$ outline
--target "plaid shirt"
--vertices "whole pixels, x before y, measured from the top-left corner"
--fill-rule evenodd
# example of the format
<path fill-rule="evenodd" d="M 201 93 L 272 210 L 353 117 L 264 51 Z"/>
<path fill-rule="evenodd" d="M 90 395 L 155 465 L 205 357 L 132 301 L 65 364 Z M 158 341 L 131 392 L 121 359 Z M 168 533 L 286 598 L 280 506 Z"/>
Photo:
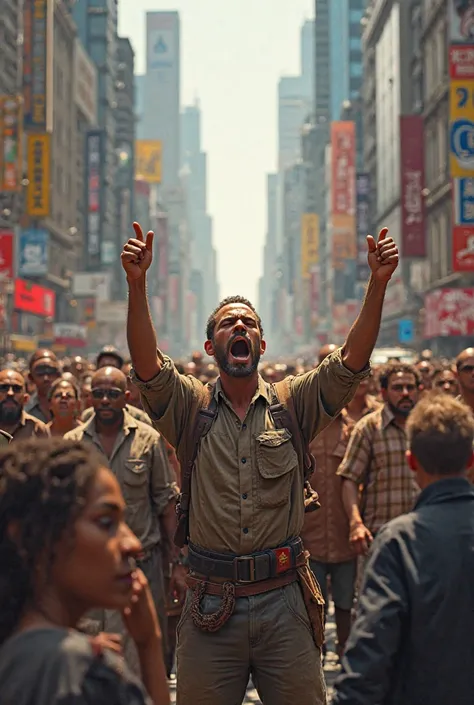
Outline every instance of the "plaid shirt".
<path fill-rule="evenodd" d="M 419 491 L 412 472 L 406 462 L 405 453 L 407 446 L 405 431 L 395 423 L 394 416 L 389 407 L 385 405 L 363 418 L 355 425 L 343 460 L 336 473 L 363 486 L 360 503 L 362 517 L 367 528 L 374 534 L 388 521 L 411 510 L 418 495 Z"/>

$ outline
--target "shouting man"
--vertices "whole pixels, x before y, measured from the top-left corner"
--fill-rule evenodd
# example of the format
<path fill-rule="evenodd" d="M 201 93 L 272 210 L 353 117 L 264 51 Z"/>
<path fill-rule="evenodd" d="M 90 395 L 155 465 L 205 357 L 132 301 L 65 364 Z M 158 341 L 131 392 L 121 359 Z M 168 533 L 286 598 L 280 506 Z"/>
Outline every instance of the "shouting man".
<path fill-rule="evenodd" d="M 353 396 L 360 381 L 369 375 L 369 360 L 378 335 L 386 286 L 398 264 L 398 248 L 383 228 L 377 242 L 368 235 L 368 258 L 371 276 L 362 310 L 343 347 L 332 352 L 317 369 L 287 380 L 285 405 L 274 389 L 258 375 L 258 363 L 266 348 L 261 321 L 251 303 L 239 295 L 222 301 L 207 321 L 205 352 L 216 360 L 220 375 L 215 385 L 205 386 L 194 377 L 179 374 L 171 359 L 158 350 L 146 295 L 146 273 L 152 261 L 153 232 L 144 237 L 141 227 L 134 223 L 135 236 L 126 243 L 121 256 L 129 287 L 128 342 L 134 370 L 134 380 L 142 392 L 145 409 L 158 429 L 176 450 L 184 474 L 190 476 L 190 492 L 183 486 L 181 505 L 189 508 L 189 521 L 184 538 L 189 548 L 189 589 L 178 629 L 177 666 L 177 705 L 225 705 L 243 700 L 250 673 L 262 700 L 273 705 L 318 705 L 327 702 L 321 664 L 322 624 L 321 593 L 306 561 L 300 536 L 304 514 L 304 483 L 307 455 L 301 450 L 336 417 Z M 279 423 L 283 405 L 297 421 L 291 432 Z M 213 420 L 204 437 L 201 423 L 205 414 Z M 303 441 L 298 447 L 296 435 Z"/>

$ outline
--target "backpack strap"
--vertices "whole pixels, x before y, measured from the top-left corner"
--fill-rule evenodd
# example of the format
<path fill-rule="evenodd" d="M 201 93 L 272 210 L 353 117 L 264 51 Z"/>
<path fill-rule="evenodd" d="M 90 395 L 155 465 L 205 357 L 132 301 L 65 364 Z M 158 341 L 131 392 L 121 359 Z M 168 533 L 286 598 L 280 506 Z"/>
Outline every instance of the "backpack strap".
<path fill-rule="evenodd" d="M 310 484 L 310 479 L 314 472 L 315 468 L 315 460 L 310 451 L 309 445 L 305 440 L 295 411 L 291 389 L 291 384 L 293 377 L 290 376 L 281 381 L 271 385 L 271 398 L 272 402 L 269 410 L 275 424 L 276 428 L 286 428 L 291 432 L 293 446 L 297 454 L 300 466 L 303 468 L 304 482 L 305 512 L 310 512 L 320 507 L 317 494 Z"/>
<path fill-rule="evenodd" d="M 178 525 L 175 534 L 174 541 L 177 546 L 181 548 L 188 543 L 189 533 L 189 511 L 191 496 L 191 486 L 192 476 L 201 440 L 209 431 L 217 415 L 217 402 L 214 395 L 214 385 L 208 384 L 204 389 L 202 398 L 194 419 L 194 423 L 189 423 L 192 430 L 192 436 L 186 450 L 187 457 L 182 458 L 181 492 L 176 509 L 178 517 Z"/>

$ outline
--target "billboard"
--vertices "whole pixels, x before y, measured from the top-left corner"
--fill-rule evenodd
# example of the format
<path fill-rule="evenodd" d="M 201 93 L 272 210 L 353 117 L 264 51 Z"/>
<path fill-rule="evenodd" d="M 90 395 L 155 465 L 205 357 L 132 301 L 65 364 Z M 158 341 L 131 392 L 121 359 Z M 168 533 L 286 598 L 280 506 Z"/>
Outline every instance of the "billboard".
<path fill-rule="evenodd" d="M 22 231 L 20 237 L 19 250 L 18 273 L 20 277 L 29 277 L 42 276 L 48 273 L 49 255 L 49 234 L 47 230 L 31 228 Z"/>
<path fill-rule="evenodd" d="M 53 54 L 54 36 L 53 32 L 54 12 L 54 0 L 24 0 L 23 7 L 23 70 L 24 126 L 27 131 L 51 132 L 52 128 L 52 108 Z"/>
<path fill-rule="evenodd" d="M 74 63 L 73 92 L 75 103 L 82 114 L 90 125 L 94 125 L 97 121 L 97 69 L 85 50 L 78 38 L 76 37 L 74 51 Z"/>
<path fill-rule="evenodd" d="M 19 191 L 22 177 L 22 156 L 21 149 L 22 141 L 21 136 L 22 108 L 21 98 L 17 96 L 0 96 L 0 192 L 4 192 Z"/>
<path fill-rule="evenodd" d="M 73 275 L 73 294 L 77 297 L 95 297 L 99 301 L 105 301 L 110 300 L 111 276 L 110 272 L 100 272 L 96 273 L 84 272 L 78 272 Z"/>
<path fill-rule="evenodd" d="M 50 143 L 50 135 L 46 133 L 40 134 L 33 134 L 28 134 L 27 141 L 27 171 L 28 181 L 26 203 L 26 208 L 27 214 L 34 218 L 40 218 L 47 217 L 50 213 L 50 188 L 51 184 L 50 177 L 51 162 Z"/>
<path fill-rule="evenodd" d="M 49 318 L 54 318 L 55 312 L 55 292 L 52 290 L 23 279 L 16 279 L 14 290 L 14 309 L 26 312 L 39 316 Z"/>
<path fill-rule="evenodd" d="M 400 158 L 402 222 L 401 243 L 401 255 L 408 258 L 426 257 L 427 253 L 425 229 L 425 210 L 422 192 L 424 188 L 424 143 L 423 120 L 420 115 L 400 116 Z"/>
<path fill-rule="evenodd" d="M 177 12 L 147 12 L 147 73 L 151 71 L 161 71 L 173 68 L 176 62 L 179 51 L 179 38 L 177 30 L 178 28 L 179 17 Z"/>
<path fill-rule="evenodd" d="M 450 87 L 450 121 L 449 134 L 450 166 L 451 176 L 455 178 L 470 177 L 474 169 L 474 80 L 466 79 L 451 81 Z"/>
<path fill-rule="evenodd" d="M 103 131 L 99 130 L 92 130 L 87 133 L 86 140 L 86 177 L 85 181 L 86 197 L 86 222 L 85 226 L 86 238 L 86 253 L 89 258 L 95 258 L 100 261 L 102 220 L 103 221 L 101 189 L 102 183 L 103 161 L 103 146 L 104 138 Z"/>
<path fill-rule="evenodd" d="M 331 152 L 332 156 L 331 185 L 331 194 L 333 225 L 335 216 L 355 216 L 355 174 L 356 142 L 355 123 L 350 121 L 331 122 Z"/>
<path fill-rule="evenodd" d="M 474 79 L 474 43 L 470 45 L 451 45 L 449 48 L 449 70 L 451 80 L 464 79 Z"/>
<path fill-rule="evenodd" d="M 356 256 L 356 280 L 366 282 L 368 275 L 368 268 L 367 255 L 368 251 L 366 238 L 370 231 L 369 214 L 370 178 L 369 173 L 358 173 L 356 177 L 356 226 L 357 240 L 356 247 L 357 251 Z"/>
<path fill-rule="evenodd" d="M 53 326 L 54 344 L 61 345 L 68 347 L 77 348 L 87 347 L 87 326 L 78 324 L 60 323 L 56 323 Z"/>
<path fill-rule="evenodd" d="M 161 183 L 162 173 L 162 145 L 161 141 L 155 140 L 137 140 L 135 143 L 135 178 L 144 181 L 149 184 L 154 183 Z"/>
<path fill-rule="evenodd" d="M 320 229 L 319 216 L 314 213 L 304 213 L 301 217 L 301 277 L 308 280 L 311 276 L 312 267 L 319 262 L 319 239 Z"/>
<path fill-rule="evenodd" d="M 473 43 L 474 35 L 474 4 L 469 0 L 448 0 L 449 43 L 454 44 L 469 44 Z"/>
<path fill-rule="evenodd" d="M 439 337 L 464 336 L 474 336 L 474 288 L 444 288 L 432 291 L 427 294 L 424 301 L 425 311 L 424 338 L 429 339 Z"/>
<path fill-rule="evenodd" d="M 0 230 L 0 280 L 4 281 L 13 279 L 14 273 L 14 232 L 11 230 Z"/>

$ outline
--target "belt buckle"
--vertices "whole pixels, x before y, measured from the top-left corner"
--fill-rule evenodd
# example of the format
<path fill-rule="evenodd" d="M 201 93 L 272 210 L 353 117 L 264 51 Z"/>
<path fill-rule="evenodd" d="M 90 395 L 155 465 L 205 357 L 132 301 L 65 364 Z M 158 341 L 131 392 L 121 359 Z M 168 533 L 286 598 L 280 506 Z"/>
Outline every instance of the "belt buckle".
<path fill-rule="evenodd" d="M 234 568 L 234 578 L 236 582 L 243 583 L 247 584 L 255 582 L 255 560 L 254 556 L 243 556 L 235 559 Z M 238 567 L 240 562 L 249 562 L 249 580 L 243 580 L 239 578 L 239 571 Z"/>

